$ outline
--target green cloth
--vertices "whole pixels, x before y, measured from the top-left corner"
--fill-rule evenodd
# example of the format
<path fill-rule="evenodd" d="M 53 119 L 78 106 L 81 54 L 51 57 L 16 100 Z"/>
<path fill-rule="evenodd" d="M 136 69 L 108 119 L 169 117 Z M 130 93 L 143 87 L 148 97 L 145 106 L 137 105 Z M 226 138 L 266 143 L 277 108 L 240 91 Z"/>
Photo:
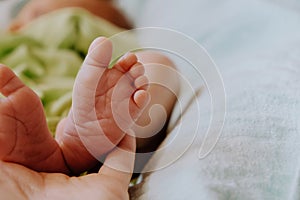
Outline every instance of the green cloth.
<path fill-rule="evenodd" d="M 88 12 L 80 9 L 63 9 L 43 16 L 34 21 L 17 33 L 0 33 L 0 62 L 8 66 L 30 87 L 38 94 L 41 99 L 45 109 L 49 127 L 52 133 L 55 133 L 56 125 L 61 118 L 67 115 L 71 105 L 72 88 L 77 72 L 80 67 L 87 52 L 89 45 L 96 37 L 101 36 L 109 37 L 123 30 L 104 20 L 94 16 Z M 120 46 L 126 46 L 125 42 L 120 42 Z"/>

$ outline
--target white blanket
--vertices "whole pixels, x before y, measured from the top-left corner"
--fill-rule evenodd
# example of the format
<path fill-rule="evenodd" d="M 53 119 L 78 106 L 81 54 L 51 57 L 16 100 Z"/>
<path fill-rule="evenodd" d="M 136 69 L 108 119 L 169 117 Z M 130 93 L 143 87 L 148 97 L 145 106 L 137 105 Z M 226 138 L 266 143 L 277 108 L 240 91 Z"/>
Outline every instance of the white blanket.
<path fill-rule="evenodd" d="M 217 0 L 191 0 L 187 1 L 175 0 L 147 0 L 135 7 L 130 7 L 132 12 L 136 8 L 136 26 L 158 26 L 171 28 L 186 33 L 204 45 L 218 65 L 224 79 L 227 97 L 227 116 L 223 132 L 217 145 L 211 153 L 203 160 L 198 159 L 198 152 L 203 140 L 207 126 L 200 126 L 196 140 L 185 154 L 169 167 L 147 174 L 143 182 L 131 190 L 132 198 L 141 200 L 156 199 L 154 200 L 212 199 L 300 199 L 300 193 L 299 173 L 300 167 L 300 129 L 300 20 L 299 1 L 294 0 L 286 1 L 262 1 L 254 0 L 250 1 L 232 0 L 223 1 Z M 191 117 L 195 109 L 193 104 L 183 116 L 184 122 L 191 126 L 195 123 Z M 177 149 L 166 149 L 164 156 L 171 156 Z M 183 132 L 188 135 L 194 132 L 187 127 Z M 198 98 L 208 98 L 205 90 Z M 165 142 L 171 141 L 174 128 Z M 161 158 L 153 157 L 159 166 Z"/>

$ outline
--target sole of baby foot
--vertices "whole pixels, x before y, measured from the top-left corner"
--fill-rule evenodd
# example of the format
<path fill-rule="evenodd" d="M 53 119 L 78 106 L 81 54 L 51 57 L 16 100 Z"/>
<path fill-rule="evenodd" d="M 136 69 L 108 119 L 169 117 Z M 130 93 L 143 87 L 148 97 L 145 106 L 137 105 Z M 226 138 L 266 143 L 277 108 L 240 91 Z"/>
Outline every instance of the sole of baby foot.
<path fill-rule="evenodd" d="M 149 101 L 149 96 L 147 89 L 148 80 L 144 75 L 145 70 L 143 65 L 139 63 L 135 54 L 129 53 L 122 57 L 115 65 L 112 69 L 108 69 L 112 53 L 112 44 L 107 38 L 98 38 L 92 44 L 88 54 L 77 76 L 74 87 L 72 108 L 68 117 L 59 127 L 56 138 L 61 148 L 70 169 L 76 174 L 93 167 L 102 157 L 106 153 L 115 148 L 125 135 L 127 130 L 129 130 L 132 124 L 140 114 Z M 123 110 L 127 110 L 132 120 L 124 127 L 120 127 L 115 118 L 122 118 L 122 114 Z M 112 95 L 117 93 L 118 95 Z"/>

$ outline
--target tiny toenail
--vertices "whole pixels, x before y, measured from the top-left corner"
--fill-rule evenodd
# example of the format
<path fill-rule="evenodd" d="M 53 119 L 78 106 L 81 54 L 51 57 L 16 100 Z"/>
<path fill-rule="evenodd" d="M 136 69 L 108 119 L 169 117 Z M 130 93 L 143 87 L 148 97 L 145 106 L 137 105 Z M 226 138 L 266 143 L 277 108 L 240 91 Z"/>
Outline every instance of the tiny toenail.
<path fill-rule="evenodd" d="M 127 59 L 131 54 L 132 53 L 128 52 L 124 54 L 119 60 L 120 61 Z"/>

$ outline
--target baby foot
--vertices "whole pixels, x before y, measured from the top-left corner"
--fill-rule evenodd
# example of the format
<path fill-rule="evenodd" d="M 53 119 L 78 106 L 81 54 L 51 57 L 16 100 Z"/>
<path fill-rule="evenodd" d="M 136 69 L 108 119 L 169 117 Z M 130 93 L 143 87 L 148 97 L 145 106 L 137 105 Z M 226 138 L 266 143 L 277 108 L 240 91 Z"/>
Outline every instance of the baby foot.
<path fill-rule="evenodd" d="M 8 68 L 2 65 L 0 67 L 0 92 L 6 97 L 0 99 L 0 160 L 18 163 L 35 170 L 40 171 L 54 172 L 57 171 L 67 173 L 69 173 L 64 161 L 63 156 L 57 143 L 52 137 L 52 136 L 48 129 L 42 104 L 39 98 L 32 90 L 25 86 L 17 76 Z"/>
<path fill-rule="evenodd" d="M 133 119 L 136 119 L 149 100 L 149 94 L 144 90 L 143 85 L 147 84 L 147 79 L 143 76 L 144 70 L 143 66 L 137 62 L 136 56 L 131 54 L 119 61 L 114 68 L 110 70 L 106 68 L 110 60 L 112 48 L 111 44 L 108 40 L 101 38 L 93 43 L 90 48 L 89 54 L 77 78 L 77 86 L 74 91 L 74 99 L 78 104 L 71 111 L 69 117 L 62 121 L 58 127 L 57 132 L 57 137 L 60 147 L 52 137 L 46 123 L 43 107 L 40 100 L 36 94 L 22 83 L 9 68 L 0 65 L 0 91 L 6 98 L 0 98 L 0 160 L 18 163 L 37 171 L 50 172 L 58 172 L 69 173 L 65 160 L 74 172 L 80 172 L 93 166 L 97 161 L 85 147 L 81 140 L 84 139 L 91 144 L 89 147 L 96 148 L 96 154 L 99 156 L 113 148 L 123 137 L 125 133 L 123 130 L 130 129 L 131 121 L 129 120 L 127 126 L 122 126 L 122 131 L 117 125 L 115 121 L 110 103 L 113 91 L 117 84 L 123 84 L 119 87 L 121 96 L 117 95 L 112 104 L 119 105 L 116 112 L 117 118 L 122 118 L 122 111 L 128 109 Z M 96 121 L 98 126 L 100 125 L 103 136 L 98 136 L 99 133 L 94 132 L 100 129 L 94 126 L 93 121 Z M 95 116 L 89 114 L 91 109 L 95 110 Z M 91 88 L 95 89 L 96 93 L 90 94 Z M 128 98 L 129 100 L 129 105 L 124 103 Z M 91 98 L 94 104 L 89 105 Z M 126 74 L 125 78 L 121 78 Z"/>
<path fill-rule="evenodd" d="M 112 69 L 107 68 L 110 62 L 112 54 L 112 44 L 108 39 L 102 38 L 98 38 L 93 43 L 78 75 L 74 87 L 72 108 L 67 118 L 60 123 L 57 129 L 56 138 L 64 155 L 64 157 L 70 169 L 75 173 L 79 173 L 88 168 L 93 167 L 101 156 L 111 150 L 119 143 L 141 113 L 150 99 L 148 92 L 145 90 L 148 83 L 147 79 L 144 75 L 144 68 L 141 63 L 138 63 L 135 55 L 130 53 L 120 59 Z M 128 112 L 133 120 L 123 119 L 126 111 Z"/>

